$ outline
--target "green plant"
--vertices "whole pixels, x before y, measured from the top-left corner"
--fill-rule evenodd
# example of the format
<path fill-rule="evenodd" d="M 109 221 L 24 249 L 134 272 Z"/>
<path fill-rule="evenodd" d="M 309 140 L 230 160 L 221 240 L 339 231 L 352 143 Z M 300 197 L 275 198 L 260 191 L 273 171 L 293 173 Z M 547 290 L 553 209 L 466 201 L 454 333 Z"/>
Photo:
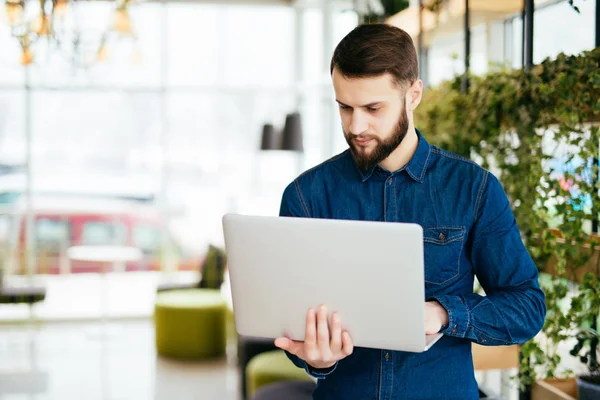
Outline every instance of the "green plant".
<path fill-rule="evenodd" d="M 381 2 L 386 16 L 390 16 L 395 14 L 409 7 L 409 0 L 382 0 Z"/>
<path fill-rule="evenodd" d="M 572 320 L 573 325 L 576 329 L 576 344 L 570 352 L 571 356 L 579 356 L 581 362 L 587 365 L 589 370 L 593 374 L 600 374 L 599 349 L 600 334 L 598 331 L 598 320 L 600 316 L 600 271 L 598 270 L 594 273 L 589 273 L 585 275 L 582 285 L 582 287 L 577 296 L 573 298 L 571 302 Z"/>
<path fill-rule="evenodd" d="M 396 14 L 401 11 L 409 7 L 409 0 L 379 0 L 380 7 L 373 7 L 373 3 L 367 0 L 355 0 L 355 8 L 359 14 L 359 20 L 363 23 L 383 23 L 386 18 Z"/>
<path fill-rule="evenodd" d="M 530 71 L 506 70 L 479 77 L 472 76 L 469 93 L 460 93 L 460 77 L 427 90 L 415 116 L 416 123 L 432 143 L 477 161 L 499 177 L 508 196 L 524 241 L 539 270 L 552 275 L 541 274 L 540 281 L 546 296 L 547 316 L 543 330 L 544 340 L 532 340 L 521 347 L 522 360 L 520 375 L 521 385 L 525 387 L 540 378 L 568 376 L 572 371 L 559 369 L 561 359 L 556 347 L 565 340 L 574 338 L 579 341 L 573 352 L 592 370 L 598 366 L 594 350 L 598 348 L 597 320 L 600 301 L 599 275 L 592 270 L 579 286 L 577 294 L 570 303 L 570 287 L 583 270 L 589 270 L 589 264 L 598 243 L 596 237 L 591 235 L 590 220 L 599 216 L 600 206 L 597 179 L 599 166 L 592 161 L 598 157 L 600 135 L 598 125 L 600 118 L 600 48 L 574 56 L 560 55 L 554 60 L 547 59 Z"/>

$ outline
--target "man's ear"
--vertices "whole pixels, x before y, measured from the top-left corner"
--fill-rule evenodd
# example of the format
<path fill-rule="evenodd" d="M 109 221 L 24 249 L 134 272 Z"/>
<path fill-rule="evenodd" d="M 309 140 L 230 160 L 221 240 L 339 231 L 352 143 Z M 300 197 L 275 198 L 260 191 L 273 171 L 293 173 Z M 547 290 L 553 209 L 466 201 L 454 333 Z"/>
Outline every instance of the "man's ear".
<path fill-rule="evenodd" d="M 421 102 L 423 90 L 423 84 L 422 80 L 418 79 L 407 89 L 406 95 L 406 101 L 407 111 L 411 112 L 415 110 Z"/>

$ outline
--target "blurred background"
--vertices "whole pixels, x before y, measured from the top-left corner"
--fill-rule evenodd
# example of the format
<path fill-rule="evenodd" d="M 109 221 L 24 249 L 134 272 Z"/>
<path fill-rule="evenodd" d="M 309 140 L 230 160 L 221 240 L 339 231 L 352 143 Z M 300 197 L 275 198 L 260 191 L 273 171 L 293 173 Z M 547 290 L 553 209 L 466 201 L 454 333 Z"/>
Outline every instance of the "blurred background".
<path fill-rule="evenodd" d="M 463 74 L 468 67 L 475 76 L 508 68 L 523 68 L 527 60 L 523 19 L 526 6 L 535 7 L 532 64 L 561 53 L 574 54 L 595 48 L 597 0 L 553 0 L 470 0 L 469 51 L 465 45 L 465 1 L 291 0 L 115 0 L 0 0 L 0 286 L 7 289 L 0 311 L 0 399 L 61 399 L 238 398 L 240 379 L 231 361 L 194 365 L 156 359 L 152 323 L 159 289 L 197 285 L 209 257 L 210 246 L 223 247 L 221 216 L 228 212 L 277 216 L 283 188 L 301 172 L 346 149 L 330 79 L 329 62 L 334 46 L 358 23 L 383 20 L 409 31 L 418 47 L 423 81 L 428 88 Z M 515 384 L 502 382 L 508 389 L 514 396 Z"/>

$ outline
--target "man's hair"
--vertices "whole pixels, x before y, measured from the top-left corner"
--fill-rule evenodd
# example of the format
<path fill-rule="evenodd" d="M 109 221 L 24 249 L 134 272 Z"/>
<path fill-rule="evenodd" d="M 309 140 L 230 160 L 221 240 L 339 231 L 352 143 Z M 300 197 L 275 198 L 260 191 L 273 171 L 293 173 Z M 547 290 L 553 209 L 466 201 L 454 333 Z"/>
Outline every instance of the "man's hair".
<path fill-rule="evenodd" d="M 382 24 L 365 24 L 357 27 L 344 37 L 337 46 L 333 54 L 330 66 L 330 74 L 336 68 L 345 78 L 360 78 L 377 76 L 387 73 L 392 75 L 395 83 L 400 87 L 408 86 L 417 80 L 419 71 L 416 50 L 410 35 L 401 29 L 390 25 Z"/>

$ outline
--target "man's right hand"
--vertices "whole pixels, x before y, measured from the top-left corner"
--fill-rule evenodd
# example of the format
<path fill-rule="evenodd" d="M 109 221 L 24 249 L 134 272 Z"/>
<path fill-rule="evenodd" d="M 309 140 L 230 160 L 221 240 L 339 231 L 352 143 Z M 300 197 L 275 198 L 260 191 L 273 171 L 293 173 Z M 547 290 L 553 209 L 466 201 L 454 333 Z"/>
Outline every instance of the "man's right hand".
<path fill-rule="evenodd" d="M 330 335 L 328 324 L 328 315 L 326 307 L 322 305 L 316 314 L 312 308 L 308 310 L 306 318 L 305 341 L 294 341 L 288 338 L 278 338 L 274 341 L 276 346 L 293 354 L 304 360 L 311 366 L 316 369 L 324 369 L 332 367 L 338 361 L 352 354 L 353 350 L 353 345 L 352 340 L 348 332 L 342 330 L 340 316 L 336 313 L 332 314 L 331 333 Z"/>

